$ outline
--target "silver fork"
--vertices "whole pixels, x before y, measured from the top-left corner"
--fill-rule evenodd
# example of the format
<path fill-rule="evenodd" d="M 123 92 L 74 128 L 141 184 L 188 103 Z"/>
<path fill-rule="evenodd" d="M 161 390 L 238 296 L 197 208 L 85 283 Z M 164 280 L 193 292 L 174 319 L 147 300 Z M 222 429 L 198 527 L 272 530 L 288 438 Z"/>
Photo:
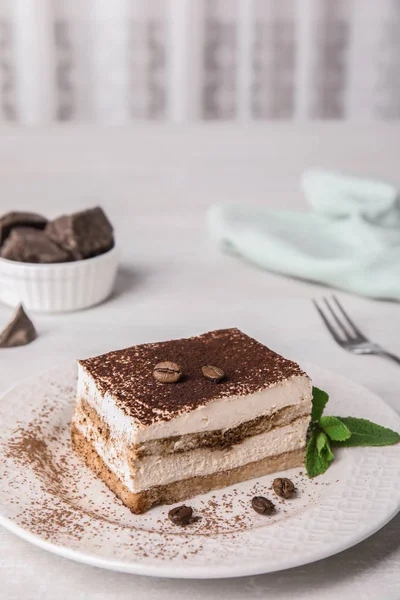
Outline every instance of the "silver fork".
<path fill-rule="evenodd" d="M 333 295 L 331 299 L 323 298 L 324 306 L 320 301 L 319 305 L 315 299 L 312 300 L 324 323 L 334 339 L 341 347 L 350 352 L 361 355 L 376 355 L 390 359 L 400 365 L 400 358 L 384 349 L 378 344 L 371 341 L 361 332 L 347 314 L 337 298 Z"/>

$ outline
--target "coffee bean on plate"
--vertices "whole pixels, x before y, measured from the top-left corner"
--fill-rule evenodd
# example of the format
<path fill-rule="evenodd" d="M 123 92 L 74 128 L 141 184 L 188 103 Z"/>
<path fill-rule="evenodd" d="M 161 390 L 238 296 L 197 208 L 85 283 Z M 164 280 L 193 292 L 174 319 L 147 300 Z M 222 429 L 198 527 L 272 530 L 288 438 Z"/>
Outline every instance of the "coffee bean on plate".
<path fill-rule="evenodd" d="M 273 513 L 275 509 L 275 505 L 271 501 L 264 497 L 260 496 L 256 496 L 251 500 L 252 507 L 257 513 L 262 514 L 266 514 L 268 515 Z"/>
<path fill-rule="evenodd" d="M 293 483 L 290 479 L 286 478 L 276 478 L 273 482 L 273 489 L 277 495 L 286 499 L 290 498 L 294 494 L 295 487 Z"/>
<path fill-rule="evenodd" d="M 185 505 L 181 505 L 170 510 L 168 514 L 168 518 L 176 525 L 187 525 L 191 519 L 193 514 L 192 508 Z"/>

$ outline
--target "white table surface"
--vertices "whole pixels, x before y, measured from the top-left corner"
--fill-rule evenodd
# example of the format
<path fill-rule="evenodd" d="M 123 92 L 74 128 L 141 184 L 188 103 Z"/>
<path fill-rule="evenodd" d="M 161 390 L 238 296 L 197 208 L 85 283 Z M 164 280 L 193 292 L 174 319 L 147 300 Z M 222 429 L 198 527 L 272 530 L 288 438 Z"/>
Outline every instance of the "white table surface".
<path fill-rule="evenodd" d="M 32 346 L 0 351 L 0 389 L 4 389 L 20 379 L 61 362 L 136 343 L 182 336 L 220 327 L 237 326 L 291 358 L 316 362 L 365 385 L 400 411 L 399 385 L 400 367 L 378 358 L 352 356 L 334 345 L 318 319 L 310 300 L 330 291 L 320 286 L 269 274 L 220 253 L 207 239 L 203 222 L 206 206 L 222 200 L 304 209 L 306 205 L 298 184 L 302 170 L 315 165 L 400 181 L 398 153 L 400 125 L 360 126 L 329 123 L 321 124 L 254 126 L 206 125 L 186 127 L 142 126 L 129 129 L 98 129 L 82 126 L 61 129 L 0 130 L 0 212 L 16 208 L 38 210 L 50 216 L 89 205 L 102 204 L 114 223 L 123 261 L 113 297 L 106 303 L 84 312 L 59 316 L 34 315 L 40 337 Z M 400 514 L 382 530 L 354 548 L 320 562 L 289 571 L 237 580 L 189 581 L 154 579 L 103 571 L 51 555 L 0 529 L 0 597 L 10 599 L 30 598 L 141 599 L 273 598 L 328 599 L 367 598 L 400 599 Z M 400 356 L 400 310 L 397 303 L 372 301 L 339 293 L 342 300 L 364 332 Z M 12 311 L 0 305 L 0 322 L 6 322 Z"/>

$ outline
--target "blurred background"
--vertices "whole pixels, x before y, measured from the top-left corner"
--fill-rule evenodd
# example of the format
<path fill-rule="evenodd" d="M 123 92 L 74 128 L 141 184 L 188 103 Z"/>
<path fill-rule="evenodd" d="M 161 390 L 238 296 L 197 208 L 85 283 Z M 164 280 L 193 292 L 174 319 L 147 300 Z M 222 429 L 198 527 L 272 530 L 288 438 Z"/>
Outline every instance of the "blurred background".
<path fill-rule="evenodd" d="M 400 0 L 54 0 L 0 0 L 0 121 L 31 124 L 57 121 L 70 122 L 125 123 L 137 120 L 153 120 L 178 122 L 212 120 L 338 119 L 358 121 L 399 119 L 400 113 Z"/>

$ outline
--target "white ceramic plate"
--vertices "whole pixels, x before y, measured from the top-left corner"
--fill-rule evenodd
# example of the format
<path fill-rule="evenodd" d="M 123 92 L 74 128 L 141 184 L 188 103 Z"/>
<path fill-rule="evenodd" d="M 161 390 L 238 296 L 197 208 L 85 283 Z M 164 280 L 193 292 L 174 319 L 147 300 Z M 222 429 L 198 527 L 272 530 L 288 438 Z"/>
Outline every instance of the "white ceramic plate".
<path fill-rule="evenodd" d="M 19 536 L 47 550 L 74 560 L 109 569 L 152 576 L 184 578 L 208 578 L 233 577 L 270 572 L 297 566 L 330 556 L 359 542 L 374 533 L 392 518 L 400 508 L 400 445 L 380 448 L 354 448 L 337 451 L 337 458 L 325 474 L 311 481 L 307 479 L 303 469 L 295 469 L 285 473 L 296 482 L 298 492 L 295 498 L 278 503 L 275 517 L 260 516 L 249 507 L 252 496 L 263 494 L 273 499 L 274 495 L 270 488 L 274 476 L 268 476 L 194 498 L 189 502 L 200 519 L 184 529 L 178 528 L 167 520 L 168 507 L 158 507 L 141 516 L 132 515 L 100 481 L 95 478 L 72 451 L 69 436 L 69 425 L 73 409 L 76 377 L 74 365 L 67 365 L 22 383 L 4 394 L 0 401 L 0 523 Z M 311 365 L 303 365 L 313 378 L 314 383 L 330 392 L 329 413 L 365 417 L 400 431 L 400 418 L 381 400 L 365 389 L 335 374 Z"/>

